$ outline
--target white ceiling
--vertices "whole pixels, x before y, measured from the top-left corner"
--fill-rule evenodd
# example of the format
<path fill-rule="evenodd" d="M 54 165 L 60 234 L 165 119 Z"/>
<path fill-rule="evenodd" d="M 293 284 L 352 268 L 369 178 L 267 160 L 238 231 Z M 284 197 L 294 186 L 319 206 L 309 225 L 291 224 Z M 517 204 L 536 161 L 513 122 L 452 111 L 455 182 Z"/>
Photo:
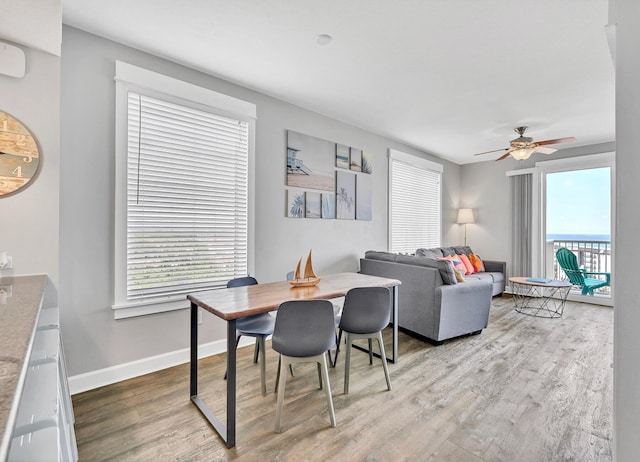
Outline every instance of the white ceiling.
<path fill-rule="evenodd" d="M 311 110 L 388 137 L 460 164 L 496 158 L 499 154 L 474 157 L 474 153 L 507 147 L 515 126 L 529 125 L 528 135 L 537 140 L 575 136 L 578 142 L 556 147 L 571 147 L 614 141 L 614 70 L 604 28 L 608 21 L 608 0 L 236 0 L 63 0 L 63 23 L 122 43 L 211 74 Z M 331 34 L 333 43 L 321 47 L 314 41 L 318 34 Z"/>

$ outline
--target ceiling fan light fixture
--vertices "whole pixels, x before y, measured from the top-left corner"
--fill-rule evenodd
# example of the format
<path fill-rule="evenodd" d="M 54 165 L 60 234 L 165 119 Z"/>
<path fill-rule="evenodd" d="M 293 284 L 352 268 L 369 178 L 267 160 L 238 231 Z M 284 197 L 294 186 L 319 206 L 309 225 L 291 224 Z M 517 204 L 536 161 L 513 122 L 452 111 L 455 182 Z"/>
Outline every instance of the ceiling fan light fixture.
<path fill-rule="evenodd" d="M 529 158 L 533 152 L 535 148 L 517 148 L 519 149 L 512 150 L 510 153 L 515 159 L 520 160 L 525 160 Z"/>

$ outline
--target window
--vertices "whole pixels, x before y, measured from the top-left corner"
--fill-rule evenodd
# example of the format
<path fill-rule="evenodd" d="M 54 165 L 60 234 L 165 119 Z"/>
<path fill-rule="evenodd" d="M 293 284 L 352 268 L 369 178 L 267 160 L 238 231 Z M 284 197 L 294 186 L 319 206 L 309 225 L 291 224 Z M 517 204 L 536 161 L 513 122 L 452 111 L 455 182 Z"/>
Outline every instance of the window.
<path fill-rule="evenodd" d="M 120 318 L 187 307 L 186 293 L 225 286 L 228 279 L 249 274 L 249 172 L 251 140 L 255 107 L 247 102 L 244 113 L 238 113 L 225 103 L 226 96 L 122 63 L 116 63 L 117 101 L 116 222 L 115 317 Z"/>
<path fill-rule="evenodd" d="M 391 252 L 413 253 L 419 248 L 428 248 L 440 246 L 441 233 L 441 177 L 443 169 L 442 165 L 414 156 L 390 149 L 389 156 L 390 187 L 389 222 L 389 248 Z"/>

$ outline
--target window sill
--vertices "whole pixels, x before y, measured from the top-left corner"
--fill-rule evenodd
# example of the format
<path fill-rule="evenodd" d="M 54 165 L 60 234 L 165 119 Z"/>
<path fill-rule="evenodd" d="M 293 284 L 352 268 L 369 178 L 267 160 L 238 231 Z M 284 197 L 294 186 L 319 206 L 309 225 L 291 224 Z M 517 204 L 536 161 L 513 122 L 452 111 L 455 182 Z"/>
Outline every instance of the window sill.
<path fill-rule="evenodd" d="M 116 305 L 112 306 L 115 319 L 122 319 L 166 312 L 171 311 L 185 309 L 191 306 L 185 295 L 183 298 L 173 299 L 162 301 L 156 300 Z"/>

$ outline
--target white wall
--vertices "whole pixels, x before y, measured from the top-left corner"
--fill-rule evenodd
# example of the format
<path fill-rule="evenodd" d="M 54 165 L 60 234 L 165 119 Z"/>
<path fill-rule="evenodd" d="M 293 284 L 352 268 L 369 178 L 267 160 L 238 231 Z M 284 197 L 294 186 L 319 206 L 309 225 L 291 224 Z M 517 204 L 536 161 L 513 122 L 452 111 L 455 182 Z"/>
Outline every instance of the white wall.
<path fill-rule="evenodd" d="M 72 28 L 64 27 L 62 54 L 62 166 L 61 173 L 60 300 L 69 373 L 73 376 L 179 350 L 188 347 L 188 314 L 186 310 L 115 321 L 112 315 L 114 182 L 114 63 L 117 59 L 249 101 L 257 104 L 256 154 L 255 275 L 261 282 L 280 280 L 294 267 L 298 258 L 313 248 L 315 269 L 320 274 L 358 270 L 358 259 L 369 249 L 387 249 L 387 149 L 391 148 L 439 160 L 401 144 L 241 87 Z M 371 222 L 285 218 L 286 136 L 287 129 L 364 149 L 373 155 L 373 218 Z M 459 166 L 442 160 L 444 165 L 443 214 L 452 218 L 458 205 Z M 207 314 L 201 330 L 201 342 L 208 342 L 223 338 L 225 334 L 223 322 Z M 445 226 L 442 240 L 446 243 L 449 237 Z"/>
<path fill-rule="evenodd" d="M 616 133 L 617 143 L 616 174 L 617 196 L 615 275 L 613 282 L 615 294 L 614 325 L 614 457 L 618 462 L 638 460 L 640 453 L 640 363 L 640 298 L 637 285 L 638 239 L 640 235 L 640 216 L 638 202 L 640 195 L 640 155 L 638 143 L 638 129 L 640 125 L 640 56 L 637 51 L 640 40 L 640 3 L 636 0 L 612 0 L 612 17 L 609 22 L 616 25 Z"/>
<path fill-rule="evenodd" d="M 47 295 L 46 305 L 55 305 L 59 275 L 58 268 L 59 205 L 58 199 L 60 148 L 59 130 L 60 126 L 60 58 L 50 54 L 14 44 L 25 51 L 27 63 L 25 76 L 21 79 L 0 75 L 0 109 L 10 114 L 23 123 L 35 137 L 39 145 L 41 156 L 37 178 L 21 191 L 0 199 L 0 250 L 6 250 L 13 258 L 13 270 L 0 270 L 0 276 L 48 273 L 51 283 Z"/>

